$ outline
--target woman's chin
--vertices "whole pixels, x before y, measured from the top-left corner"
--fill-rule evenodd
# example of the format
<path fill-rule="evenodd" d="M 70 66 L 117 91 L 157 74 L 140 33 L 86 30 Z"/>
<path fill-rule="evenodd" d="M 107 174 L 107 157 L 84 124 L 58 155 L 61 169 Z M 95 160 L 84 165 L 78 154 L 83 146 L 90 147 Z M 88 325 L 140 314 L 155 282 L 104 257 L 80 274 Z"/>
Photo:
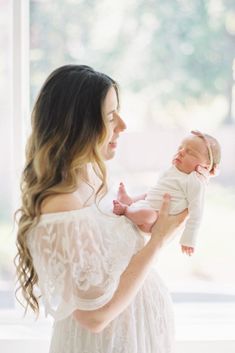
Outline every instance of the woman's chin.
<path fill-rule="evenodd" d="M 112 149 L 113 150 L 110 150 L 103 154 L 103 159 L 106 161 L 110 160 L 114 158 L 115 154 L 116 151 Z"/>

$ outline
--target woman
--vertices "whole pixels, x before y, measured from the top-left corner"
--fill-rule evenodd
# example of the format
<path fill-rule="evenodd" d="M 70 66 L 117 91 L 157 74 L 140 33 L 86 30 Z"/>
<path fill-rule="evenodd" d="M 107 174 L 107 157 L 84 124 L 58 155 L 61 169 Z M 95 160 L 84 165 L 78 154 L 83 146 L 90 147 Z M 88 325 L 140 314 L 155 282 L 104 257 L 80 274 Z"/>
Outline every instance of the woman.
<path fill-rule="evenodd" d="M 119 96 L 116 82 L 106 75 L 95 71 L 88 66 L 70 65 L 56 69 L 48 78 L 42 88 L 35 105 L 32 116 L 32 132 L 27 145 L 26 162 L 22 178 L 22 205 L 20 212 L 17 240 L 18 253 L 16 258 L 18 279 L 26 302 L 37 314 L 39 310 L 39 298 L 41 293 L 46 313 L 52 315 L 55 321 L 50 349 L 50 353 L 163 353 L 172 352 L 173 328 L 171 306 L 169 295 L 157 274 L 151 271 L 152 265 L 162 245 L 183 221 L 187 212 L 177 216 L 168 216 L 169 196 L 165 195 L 158 220 L 153 229 L 151 238 L 147 244 L 136 228 L 124 217 L 112 216 L 103 210 L 100 201 L 107 192 L 105 161 L 114 157 L 119 135 L 126 127 L 119 114 Z M 34 290 L 39 287 L 40 293 Z"/>

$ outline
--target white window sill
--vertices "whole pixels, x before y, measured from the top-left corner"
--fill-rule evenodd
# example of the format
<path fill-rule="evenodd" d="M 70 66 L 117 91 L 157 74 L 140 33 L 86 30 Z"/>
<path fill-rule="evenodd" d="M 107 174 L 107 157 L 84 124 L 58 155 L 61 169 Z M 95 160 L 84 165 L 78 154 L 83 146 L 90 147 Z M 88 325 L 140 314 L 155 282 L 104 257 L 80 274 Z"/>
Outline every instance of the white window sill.
<path fill-rule="evenodd" d="M 175 313 L 176 339 L 176 353 L 181 353 L 188 352 L 192 353 L 196 352 L 205 353 L 211 352 L 216 353 L 223 353 L 221 352 L 231 353 L 235 352 L 235 303 L 174 303 Z M 50 318 L 46 319 L 42 318 L 36 321 L 31 317 L 22 318 L 22 314 L 14 312 L 6 312 L 2 311 L 0 318 L 0 351 L 6 351 L 10 353 L 15 352 L 17 347 L 18 353 L 22 352 L 27 353 L 44 353 L 48 351 L 51 334 L 53 320 Z"/>
<path fill-rule="evenodd" d="M 175 316 L 176 335 L 177 341 L 235 341 L 235 302 L 227 303 L 215 302 L 209 303 L 180 303 L 174 304 Z"/>

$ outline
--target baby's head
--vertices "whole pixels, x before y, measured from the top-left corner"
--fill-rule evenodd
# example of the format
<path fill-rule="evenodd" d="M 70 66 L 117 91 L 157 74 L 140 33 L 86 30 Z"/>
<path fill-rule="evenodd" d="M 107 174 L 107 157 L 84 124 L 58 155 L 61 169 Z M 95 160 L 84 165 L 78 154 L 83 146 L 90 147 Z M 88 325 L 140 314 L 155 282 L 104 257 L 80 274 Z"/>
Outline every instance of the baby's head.
<path fill-rule="evenodd" d="M 175 156 L 174 155 L 173 163 L 177 169 L 183 172 L 188 174 L 196 170 L 198 166 L 206 168 L 211 176 L 215 175 L 219 165 L 221 157 L 221 150 L 220 146 L 218 142 L 215 138 L 210 135 L 202 133 L 198 131 L 191 131 L 191 135 L 190 135 L 182 141 Z"/>

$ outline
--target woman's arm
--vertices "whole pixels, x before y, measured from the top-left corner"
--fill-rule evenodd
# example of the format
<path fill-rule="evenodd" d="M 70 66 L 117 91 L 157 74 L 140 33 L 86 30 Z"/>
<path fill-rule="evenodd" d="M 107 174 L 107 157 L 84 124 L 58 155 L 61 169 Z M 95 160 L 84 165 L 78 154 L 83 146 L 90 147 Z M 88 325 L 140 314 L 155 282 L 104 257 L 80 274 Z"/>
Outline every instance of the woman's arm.
<path fill-rule="evenodd" d="M 74 318 L 79 321 L 80 324 L 93 332 L 100 332 L 130 304 L 144 282 L 145 279 L 151 268 L 155 258 L 164 243 L 173 233 L 183 221 L 187 215 L 187 211 L 185 211 L 179 215 L 175 216 L 169 216 L 168 214 L 170 199 L 169 195 L 164 195 L 163 202 L 159 214 L 158 220 L 152 230 L 152 236 L 146 246 L 133 256 L 128 266 L 121 276 L 120 279 L 119 285 L 112 299 L 105 305 L 103 307 L 93 311 L 86 311 L 78 310 L 74 311 Z"/>

